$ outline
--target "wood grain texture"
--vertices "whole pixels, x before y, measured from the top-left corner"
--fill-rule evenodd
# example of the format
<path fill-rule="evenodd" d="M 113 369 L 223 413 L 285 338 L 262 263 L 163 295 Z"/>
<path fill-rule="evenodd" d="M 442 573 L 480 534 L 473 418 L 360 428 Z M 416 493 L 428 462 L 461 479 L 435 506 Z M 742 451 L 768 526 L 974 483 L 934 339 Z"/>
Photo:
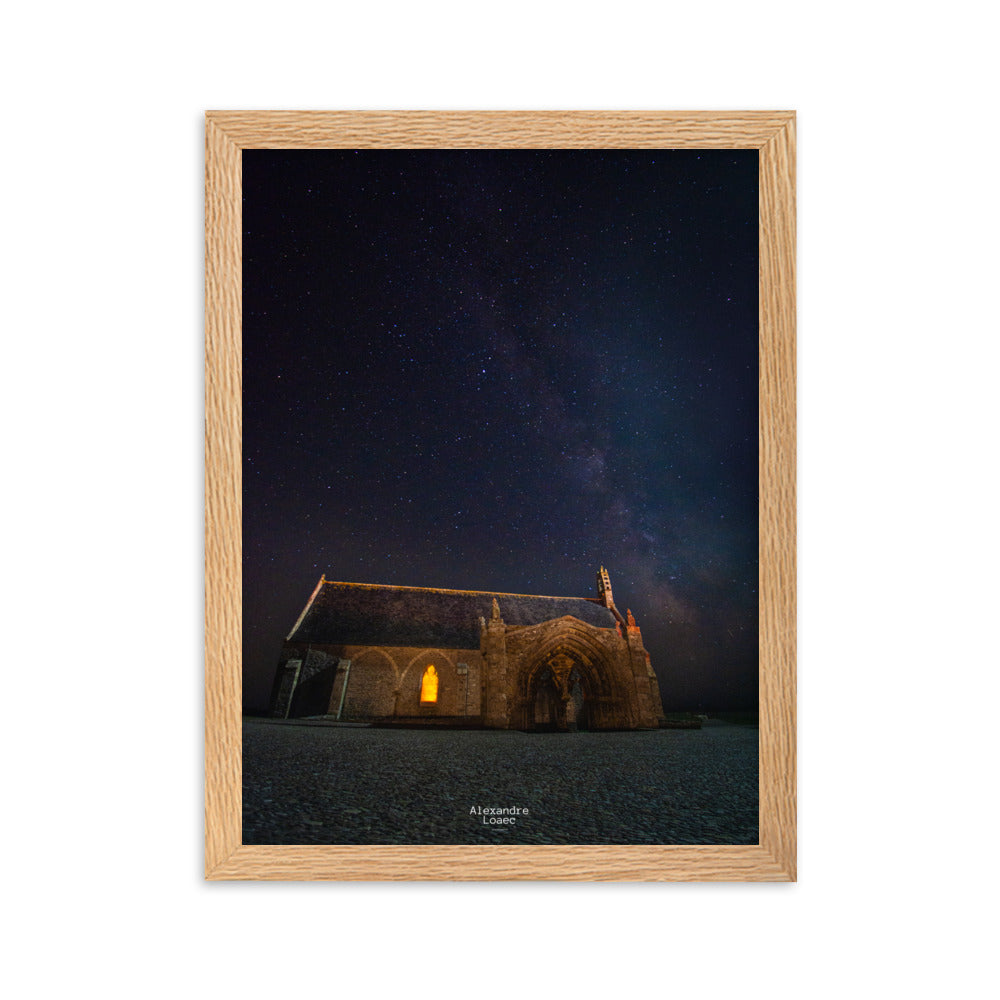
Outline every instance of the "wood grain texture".
<path fill-rule="evenodd" d="M 709 148 L 762 148 L 791 117 L 791 112 L 550 111 L 385 111 L 354 112 L 280 111 L 208 112 L 208 118 L 241 148 Z"/>
<path fill-rule="evenodd" d="M 472 112 L 238 112 L 216 111 L 206 115 L 206 447 L 205 876 L 213 880 L 407 880 L 791 881 L 796 879 L 795 494 L 795 114 L 787 111 L 719 112 L 620 111 Z M 253 847 L 241 845 L 241 543 L 241 165 L 243 148 L 325 148 L 757 148 L 760 153 L 760 647 L 760 844 L 756 846 L 639 847 L 568 846 L 397 846 Z"/>
<path fill-rule="evenodd" d="M 796 685 L 795 662 L 796 589 L 795 282 L 795 143 L 794 120 L 789 120 L 760 151 L 759 412 L 759 484 L 760 506 L 759 562 L 760 824 L 760 842 L 794 881 L 796 875 L 796 794 L 795 715 Z"/>
<path fill-rule="evenodd" d="M 242 839 L 242 708 L 241 622 L 242 616 L 241 558 L 242 540 L 241 500 L 242 381 L 241 374 L 242 257 L 241 222 L 242 155 L 239 148 L 209 120 L 206 129 L 206 454 L 205 703 L 205 773 L 206 873 L 232 856 Z"/>
<path fill-rule="evenodd" d="M 246 846 L 238 848 L 231 857 L 208 875 L 213 879 L 380 881 L 446 880 L 454 881 L 531 880 L 580 881 L 788 881 L 788 873 L 758 846 L 723 847 L 613 846 L 434 846 L 326 846 L 322 847 Z"/>

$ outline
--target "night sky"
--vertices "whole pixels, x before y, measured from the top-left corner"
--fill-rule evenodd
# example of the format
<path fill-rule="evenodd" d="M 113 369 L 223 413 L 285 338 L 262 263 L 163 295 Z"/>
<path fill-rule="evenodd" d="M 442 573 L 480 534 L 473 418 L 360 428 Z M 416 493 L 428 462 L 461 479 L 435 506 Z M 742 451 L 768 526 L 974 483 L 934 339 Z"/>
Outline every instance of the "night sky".
<path fill-rule="evenodd" d="M 657 674 L 666 711 L 748 709 L 757 704 L 757 372 L 758 191 L 756 151 L 637 151 L 245 150 L 244 160 L 244 704 L 248 712 L 265 708 L 280 648 L 322 573 L 331 580 L 550 595 L 596 596 L 595 573 L 606 565 L 619 611 L 633 610 Z"/>

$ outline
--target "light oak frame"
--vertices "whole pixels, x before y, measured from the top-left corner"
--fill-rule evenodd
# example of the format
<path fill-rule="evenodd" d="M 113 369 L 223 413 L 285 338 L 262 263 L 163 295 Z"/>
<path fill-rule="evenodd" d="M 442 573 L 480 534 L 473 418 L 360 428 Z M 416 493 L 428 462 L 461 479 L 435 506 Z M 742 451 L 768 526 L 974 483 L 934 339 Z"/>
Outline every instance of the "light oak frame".
<path fill-rule="evenodd" d="M 431 112 L 427 111 L 311 112 L 213 111 L 206 114 L 206 446 L 205 875 L 206 879 L 334 880 L 792 881 L 796 880 L 795 465 L 795 114 L 787 111 L 713 112 L 554 111 L 532 112 Z M 760 843 L 747 846 L 242 846 L 241 477 L 242 404 L 241 337 L 242 248 L 241 231 L 242 150 L 254 148 L 753 148 L 759 151 L 760 211 L 759 313 L 760 657 Z"/>

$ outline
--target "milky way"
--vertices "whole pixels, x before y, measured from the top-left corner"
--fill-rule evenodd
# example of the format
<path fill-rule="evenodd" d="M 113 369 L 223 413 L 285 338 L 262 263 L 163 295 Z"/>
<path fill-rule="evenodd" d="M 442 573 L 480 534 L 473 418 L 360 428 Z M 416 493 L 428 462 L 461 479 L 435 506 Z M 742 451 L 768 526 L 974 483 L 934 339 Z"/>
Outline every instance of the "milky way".
<path fill-rule="evenodd" d="M 633 609 L 660 680 L 665 708 L 746 708 L 757 704 L 757 154 L 745 151 L 244 151 L 244 161 L 244 698 L 248 709 L 264 706 L 282 642 L 322 573 L 335 580 L 554 595 L 592 596 L 598 566 L 608 567 L 618 606 Z"/>

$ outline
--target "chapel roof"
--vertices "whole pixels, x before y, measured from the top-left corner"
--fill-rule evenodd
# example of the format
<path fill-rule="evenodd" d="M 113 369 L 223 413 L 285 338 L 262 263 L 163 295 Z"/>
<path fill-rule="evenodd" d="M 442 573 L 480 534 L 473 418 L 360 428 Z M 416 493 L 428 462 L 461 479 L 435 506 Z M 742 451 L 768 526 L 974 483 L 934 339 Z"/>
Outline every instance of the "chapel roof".
<path fill-rule="evenodd" d="M 324 580 L 319 583 L 310 602 L 288 637 L 290 641 L 324 644 L 404 646 L 477 649 L 480 641 L 479 617 L 490 619 L 494 597 L 498 602 L 501 618 L 510 626 L 536 625 L 568 614 L 596 627 L 613 628 L 616 620 L 612 612 L 594 598 L 561 597 L 335 582 Z"/>

